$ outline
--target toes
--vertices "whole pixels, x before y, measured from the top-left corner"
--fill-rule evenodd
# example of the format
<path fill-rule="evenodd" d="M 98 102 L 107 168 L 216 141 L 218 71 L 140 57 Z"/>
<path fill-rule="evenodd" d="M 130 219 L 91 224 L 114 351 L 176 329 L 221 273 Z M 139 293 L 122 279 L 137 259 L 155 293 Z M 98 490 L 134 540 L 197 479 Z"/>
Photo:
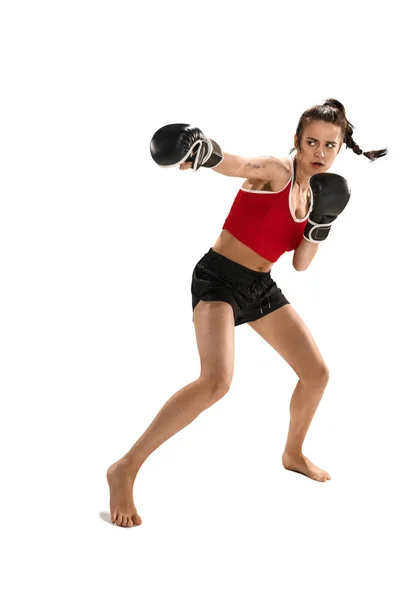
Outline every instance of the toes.
<path fill-rule="evenodd" d="M 129 525 L 127 525 L 131 527 L 134 526 L 139 525 L 143 522 L 142 521 L 140 517 L 137 513 L 133 513 L 130 518 L 129 521 Z"/>
<path fill-rule="evenodd" d="M 136 525 L 140 525 L 142 522 L 142 520 L 140 516 L 136 513 L 135 513 L 132 518 L 134 524 Z"/>
<path fill-rule="evenodd" d="M 121 515 L 116 512 L 116 513 L 112 514 L 111 519 L 111 521 L 119 526 L 124 527 L 132 527 L 136 525 L 141 525 L 142 521 L 141 517 L 136 513 L 130 516 L 125 516 Z"/>

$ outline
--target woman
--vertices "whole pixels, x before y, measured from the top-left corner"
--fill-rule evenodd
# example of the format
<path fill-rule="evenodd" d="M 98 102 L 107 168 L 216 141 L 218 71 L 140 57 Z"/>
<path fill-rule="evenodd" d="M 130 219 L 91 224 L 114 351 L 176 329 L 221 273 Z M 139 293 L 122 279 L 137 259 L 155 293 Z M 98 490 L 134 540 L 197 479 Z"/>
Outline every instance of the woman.
<path fill-rule="evenodd" d="M 203 411 L 224 396 L 229 389 L 233 374 L 234 350 L 234 327 L 246 322 L 287 361 L 299 378 L 291 399 L 289 432 L 282 459 L 283 467 L 322 482 L 330 479 L 329 474 L 315 465 L 302 454 L 303 442 L 328 381 L 328 369 L 308 329 L 271 277 L 271 267 L 285 251 L 294 250 L 293 265 L 296 270 L 305 270 L 314 258 L 320 242 L 326 239 L 332 223 L 348 203 L 350 194 L 345 180 L 338 175 L 326 173 L 333 163 L 343 143 L 357 154 L 365 154 L 371 161 L 386 154 L 387 150 L 363 152 L 352 139 L 353 127 L 346 119 L 344 105 L 331 98 L 322 105 L 314 106 L 301 115 L 294 139 L 296 154 L 285 158 L 265 157 L 249 160 L 223 152 L 218 144 L 208 138 L 197 128 L 181 124 L 164 126 L 152 137 L 151 150 L 154 161 L 163 166 L 180 165 L 180 169 L 207 167 L 221 174 L 245 179 L 216 242 L 197 264 L 192 276 L 192 296 L 193 318 L 201 364 L 201 375 L 171 397 L 128 453 L 108 469 L 107 477 L 110 488 L 111 521 L 125 527 L 142 524 L 132 499 L 133 484 L 139 469 L 150 454 L 164 442 L 191 422 Z"/>

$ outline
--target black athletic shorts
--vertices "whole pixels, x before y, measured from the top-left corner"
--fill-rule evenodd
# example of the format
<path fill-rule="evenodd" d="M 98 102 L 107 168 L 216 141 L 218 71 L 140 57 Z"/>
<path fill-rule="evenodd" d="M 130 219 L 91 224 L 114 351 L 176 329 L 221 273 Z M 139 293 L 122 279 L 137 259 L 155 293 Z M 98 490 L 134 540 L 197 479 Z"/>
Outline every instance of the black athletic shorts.
<path fill-rule="evenodd" d="M 253 270 L 239 264 L 210 249 L 195 266 L 192 276 L 191 292 L 192 296 L 192 305 L 193 311 L 200 300 L 207 301 L 225 301 L 232 306 L 236 326 L 258 319 L 289 303 L 272 278 L 270 272 L 266 273 Z"/>

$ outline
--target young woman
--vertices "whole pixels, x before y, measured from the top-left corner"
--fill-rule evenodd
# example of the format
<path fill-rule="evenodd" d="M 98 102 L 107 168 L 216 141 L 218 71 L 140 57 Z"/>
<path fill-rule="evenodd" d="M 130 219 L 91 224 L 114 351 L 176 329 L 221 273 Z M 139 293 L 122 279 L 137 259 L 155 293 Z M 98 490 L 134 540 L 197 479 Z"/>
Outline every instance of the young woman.
<path fill-rule="evenodd" d="M 109 467 L 107 477 L 110 488 L 110 509 L 112 522 L 125 527 L 142 524 L 132 498 L 134 482 L 139 469 L 151 453 L 169 438 L 189 424 L 203 411 L 224 396 L 229 389 L 233 374 L 235 326 L 247 323 L 287 361 L 299 378 L 291 399 L 289 432 L 282 459 L 283 467 L 322 482 L 330 479 L 329 474 L 306 458 L 302 452 L 303 442 L 328 381 L 328 368 L 308 329 L 271 277 L 271 267 L 285 251 L 294 250 L 293 265 L 296 270 L 305 270 L 314 258 L 320 242 L 326 239 L 332 223 L 347 205 L 350 195 L 346 180 L 338 175 L 327 173 L 344 143 L 357 154 L 365 154 L 371 161 L 386 154 L 387 150 L 363 152 L 352 139 L 353 126 L 347 121 L 343 105 L 335 99 L 327 99 L 324 104 L 312 107 L 301 115 L 294 139 L 296 155 L 283 158 L 267 157 L 248 159 L 222 152 L 218 144 L 204 136 L 200 129 L 184 124 L 167 125 L 156 132 L 151 141 L 151 152 L 154 160 L 161 166 L 179 165 L 180 169 L 208 167 L 221 174 L 245 179 L 232 206 L 221 233 L 214 245 L 196 264 L 192 278 L 192 296 L 193 318 L 201 364 L 200 377 L 174 394 L 166 403 L 146 430 L 124 457 Z"/>

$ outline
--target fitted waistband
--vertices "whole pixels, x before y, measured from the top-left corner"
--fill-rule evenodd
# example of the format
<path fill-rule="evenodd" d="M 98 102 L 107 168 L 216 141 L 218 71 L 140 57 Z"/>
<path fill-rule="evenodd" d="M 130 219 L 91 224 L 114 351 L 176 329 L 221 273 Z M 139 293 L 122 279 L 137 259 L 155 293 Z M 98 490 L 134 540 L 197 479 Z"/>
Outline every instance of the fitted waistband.
<path fill-rule="evenodd" d="M 244 285 L 250 285 L 254 283 L 256 279 L 265 283 L 269 282 L 271 279 L 271 272 L 262 272 L 253 270 L 231 260 L 210 248 L 208 252 L 203 256 L 199 263 L 205 267 L 216 268 L 221 267 L 225 274 L 234 278 L 238 282 Z"/>

